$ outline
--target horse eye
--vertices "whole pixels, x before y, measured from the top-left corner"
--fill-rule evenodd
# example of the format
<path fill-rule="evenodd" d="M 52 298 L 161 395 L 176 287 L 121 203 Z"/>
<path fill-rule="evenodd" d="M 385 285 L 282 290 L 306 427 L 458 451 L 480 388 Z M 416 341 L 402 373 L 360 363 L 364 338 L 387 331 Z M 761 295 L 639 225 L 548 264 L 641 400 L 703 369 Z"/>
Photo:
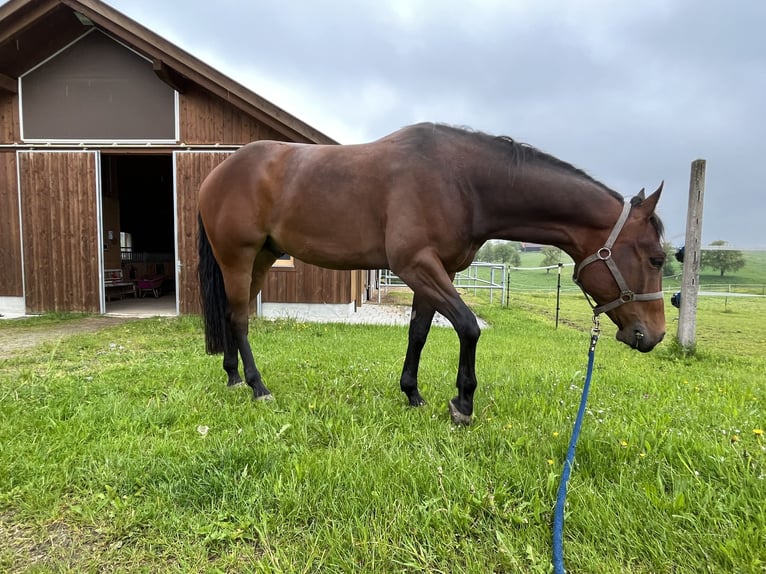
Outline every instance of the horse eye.
<path fill-rule="evenodd" d="M 665 257 L 651 257 L 650 260 L 651 265 L 658 269 L 662 268 L 665 262 Z"/>

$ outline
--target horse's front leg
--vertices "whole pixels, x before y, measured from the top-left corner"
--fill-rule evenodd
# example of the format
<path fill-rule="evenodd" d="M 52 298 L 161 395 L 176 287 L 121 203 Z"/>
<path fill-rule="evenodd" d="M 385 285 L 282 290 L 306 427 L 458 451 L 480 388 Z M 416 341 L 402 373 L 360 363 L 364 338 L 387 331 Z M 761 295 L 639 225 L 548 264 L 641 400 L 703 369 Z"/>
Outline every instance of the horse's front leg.
<path fill-rule="evenodd" d="M 418 371 L 421 354 L 427 339 L 435 312 L 435 309 L 415 292 L 413 299 L 409 331 L 408 345 L 400 382 L 401 389 L 407 396 L 410 406 L 416 407 L 424 405 L 425 401 L 420 394 L 418 388 Z"/>
<path fill-rule="evenodd" d="M 449 317 L 458 335 L 460 346 L 459 362 L 456 385 L 458 389 L 458 395 L 449 402 L 450 415 L 454 423 L 468 425 L 471 421 L 473 410 L 473 398 L 477 383 L 475 371 L 475 360 L 477 344 L 481 333 L 476 317 L 470 309 L 461 301 L 453 317 Z"/>
<path fill-rule="evenodd" d="M 408 263 L 398 274 L 422 299 L 421 305 L 430 308 L 429 326 L 434 308 L 447 318 L 453 326 L 458 336 L 460 345 L 460 354 L 457 378 L 458 395 L 449 401 L 450 416 L 455 424 L 470 424 L 473 411 L 473 398 L 477 384 L 475 372 L 475 354 L 480 331 L 476 317 L 461 299 L 453 284 L 454 274 L 446 271 L 441 261 L 432 251 L 425 250 L 409 259 Z M 409 366 L 416 365 L 425 340 L 421 327 L 420 338 L 416 329 L 415 340 L 419 345 L 412 345 L 412 356 L 409 348 L 405 366 L 405 375 L 410 360 Z M 410 335 L 413 340 L 413 330 L 411 322 Z"/>

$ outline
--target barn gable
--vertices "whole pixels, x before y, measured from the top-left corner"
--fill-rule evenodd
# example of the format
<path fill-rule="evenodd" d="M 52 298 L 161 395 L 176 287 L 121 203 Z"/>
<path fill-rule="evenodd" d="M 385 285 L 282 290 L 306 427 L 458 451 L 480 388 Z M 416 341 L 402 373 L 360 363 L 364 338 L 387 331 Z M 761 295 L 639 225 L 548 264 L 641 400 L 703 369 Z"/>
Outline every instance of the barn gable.
<path fill-rule="evenodd" d="M 76 40 L 89 30 L 95 28 L 108 34 L 150 61 L 155 74 L 180 94 L 195 86 L 229 103 L 234 107 L 283 135 L 283 139 L 309 143 L 338 143 L 330 138 L 176 46 L 99 0 L 10 0 L 0 7 L 0 91 L 15 93 L 20 76 Z"/>
<path fill-rule="evenodd" d="M 21 121 L 21 136 L 24 141 L 65 142 L 130 142 L 174 142 L 178 140 L 178 127 L 175 121 L 177 100 L 175 90 L 157 77 L 153 71 L 152 62 L 96 29 L 92 28 L 65 48 L 20 77 Z"/>
<path fill-rule="evenodd" d="M 0 309 L 17 311 L 19 305 L 27 312 L 62 311 L 105 312 L 111 294 L 105 283 L 106 272 L 119 270 L 127 285 L 144 275 L 165 275 L 175 294 L 178 313 L 193 313 L 199 310 L 196 276 L 196 199 L 199 185 L 209 171 L 243 144 L 260 139 L 331 144 L 335 141 L 98 0 L 11 0 L 0 7 L 0 209 L 7 214 L 0 224 Z M 322 270 L 296 261 L 274 270 L 262 293 L 266 301 L 354 306 L 360 302 L 362 272 Z"/>

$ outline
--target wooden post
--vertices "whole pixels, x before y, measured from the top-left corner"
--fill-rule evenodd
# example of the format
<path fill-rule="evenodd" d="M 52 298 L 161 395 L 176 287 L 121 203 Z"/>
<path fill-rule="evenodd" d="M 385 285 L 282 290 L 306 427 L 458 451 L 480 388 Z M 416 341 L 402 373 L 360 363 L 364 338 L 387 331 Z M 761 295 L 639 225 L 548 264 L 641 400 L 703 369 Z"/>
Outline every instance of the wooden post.
<path fill-rule="evenodd" d="M 692 162 L 691 169 L 683 268 L 679 319 L 677 337 L 682 348 L 693 351 L 696 343 L 696 314 L 701 256 L 702 223 L 706 160 L 699 159 Z"/>

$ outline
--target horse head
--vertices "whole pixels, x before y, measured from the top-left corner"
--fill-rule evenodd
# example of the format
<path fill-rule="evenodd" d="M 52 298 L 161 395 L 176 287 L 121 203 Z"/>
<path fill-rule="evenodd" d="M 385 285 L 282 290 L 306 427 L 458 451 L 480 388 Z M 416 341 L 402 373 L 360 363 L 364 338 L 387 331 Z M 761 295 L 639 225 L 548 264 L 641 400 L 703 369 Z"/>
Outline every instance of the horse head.
<path fill-rule="evenodd" d="M 644 190 L 624 204 L 622 212 L 606 241 L 597 238 L 595 245 L 602 245 L 576 265 L 574 280 L 595 301 L 594 314 L 605 313 L 619 329 L 616 336 L 618 340 L 642 352 L 649 352 L 663 339 L 665 332 L 664 303 L 662 293 L 662 270 L 666 256 L 661 244 L 662 224 L 654 212 L 663 188 L 662 182 L 654 193 L 645 198 Z"/>

